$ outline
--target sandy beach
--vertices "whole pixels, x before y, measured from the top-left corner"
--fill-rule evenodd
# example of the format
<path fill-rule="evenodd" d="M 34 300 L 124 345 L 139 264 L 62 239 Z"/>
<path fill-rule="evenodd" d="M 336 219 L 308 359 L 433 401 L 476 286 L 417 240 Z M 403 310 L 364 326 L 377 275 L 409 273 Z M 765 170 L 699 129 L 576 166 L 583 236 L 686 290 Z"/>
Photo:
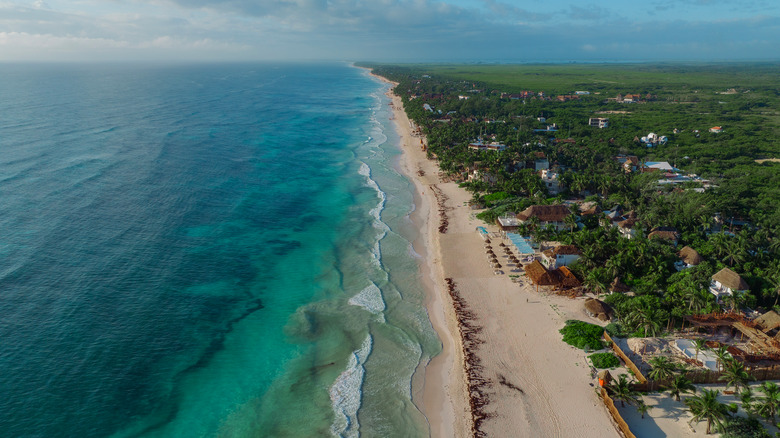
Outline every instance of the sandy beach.
<path fill-rule="evenodd" d="M 443 351 L 425 367 L 422 390 L 415 394 L 415 401 L 428 419 L 432 437 L 463 437 L 475 435 L 469 392 L 469 375 L 474 386 L 474 376 L 483 383 L 478 385 L 488 403 L 480 409 L 486 418 L 477 425 L 477 433 L 486 436 L 603 437 L 619 436 L 606 409 L 596 394 L 595 382 L 584 352 L 562 342 L 559 330 L 569 318 L 597 322 L 584 314 L 583 299 L 570 299 L 537 291 L 526 278 L 517 283 L 506 274 L 495 275 L 485 256 L 484 242 L 476 232 L 476 227 L 485 225 L 468 205 L 470 194 L 455 183 L 441 180 L 436 162 L 427 158 L 421 147 L 421 138 L 415 137 L 399 97 L 388 93 L 392 101 L 395 125 L 401 138 L 403 152 L 398 168 L 414 182 L 416 210 L 411 220 L 421 228 L 420 238 L 414 243 L 415 251 L 423 255 L 422 278 L 429 292 L 427 305 L 430 319 L 442 342 Z M 471 317 L 475 340 L 463 343 L 458 317 L 445 279 L 450 279 Z M 473 365 L 465 365 L 467 355 Z M 464 354 L 463 345 L 468 346 L 468 354 Z M 490 231 L 495 231 L 495 226 L 485 226 Z"/>

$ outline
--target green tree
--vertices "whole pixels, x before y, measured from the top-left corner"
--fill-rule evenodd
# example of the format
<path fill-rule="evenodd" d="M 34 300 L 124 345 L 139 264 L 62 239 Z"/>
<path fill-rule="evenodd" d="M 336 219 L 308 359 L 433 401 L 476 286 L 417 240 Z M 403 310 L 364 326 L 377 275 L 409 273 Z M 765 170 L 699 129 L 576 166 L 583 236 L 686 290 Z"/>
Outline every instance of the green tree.
<path fill-rule="evenodd" d="M 780 407 L 780 386 L 779 386 L 773 382 L 763 382 L 759 388 L 759 391 L 764 395 L 757 398 L 753 405 L 756 413 L 761 416 L 771 421 L 774 426 L 777 426 L 777 421 L 776 416 Z"/>
<path fill-rule="evenodd" d="M 715 423 L 719 428 L 725 419 L 730 417 L 730 412 L 735 411 L 736 405 L 732 407 L 720 402 L 717 398 L 720 392 L 716 390 L 703 389 L 701 395 L 689 397 L 683 402 L 687 405 L 693 416 L 691 422 L 699 422 L 703 420 L 707 420 L 707 426 L 706 433 L 709 434 L 712 432 L 712 424 Z"/>
<path fill-rule="evenodd" d="M 696 388 L 691 381 L 684 375 L 679 374 L 675 375 L 668 388 L 670 395 L 674 397 L 676 401 L 680 402 L 680 397 L 682 393 L 696 393 Z"/>
<path fill-rule="evenodd" d="M 744 388 L 748 386 L 749 381 L 753 380 L 753 377 L 747 372 L 743 363 L 738 361 L 735 359 L 729 359 L 724 363 L 723 374 L 719 379 L 726 382 L 726 388 L 734 387 L 735 391 L 739 393 L 740 387 Z"/>
<path fill-rule="evenodd" d="M 621 406 L 624 407 L 626 402 L 632 405 L 637 405 L 640 401 L 640 396 L 639 392 L 633 389 L 632 381 L 631 383 L 625 374 L 621 374 L 617 380 L 614 380 L 606 387 L 610 390 L 612 398 L 621 402 Z"/>
<path fill-rule="evenodd" d="M 640 414 L 641 418 L 644 419 L 644 415 L 652 408 L 642 401 L 640 401 L 637 406 L 637 410 Z"/>
<path fill-rule="evenodd" d="M 667 357 L 663 356 L 657 356 L 652 358 L 648 361 L 652 368 L 648 375 L 653 380 L 667 380 L 672 378 L 679 367 Z"/>
<path fill-rule="evenodd" d="M 693 340 L 693 342 L 694 347 L 695 351 L 695 358 L 698 362 L 698 358 L 699 352 L 708 349 L 708 348 L 706 344 L 707 341 L 704 339 L 697 339 Z"/>
<path fill-rule="evenodd" d="M 712 350 L 715 355 L 717 360 L 718 370 L 721 370 L 726 361 L 730 360 L 732 357 L 728 351 L 728 346 L 722 345 L 714 350 Z"/>

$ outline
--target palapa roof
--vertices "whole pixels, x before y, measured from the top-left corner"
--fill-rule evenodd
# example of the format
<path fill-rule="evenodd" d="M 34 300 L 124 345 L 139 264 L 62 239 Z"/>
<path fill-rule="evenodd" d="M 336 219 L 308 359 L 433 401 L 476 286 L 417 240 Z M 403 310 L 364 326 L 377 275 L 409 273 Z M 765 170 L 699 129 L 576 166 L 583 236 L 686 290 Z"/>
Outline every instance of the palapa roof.
<path fill-rule="evenodd" d="M 724 268 L 712 276 L 712 280 L 719 282 L 720 284 L 733 290 L 748 290 L 749 287 L 745 281 L 735 272 L 728 268 Z"/>
<path fill-rule="evenodd" d="M 569 288 L 580 287 L 581 283 L 577 277 L 565 266 L 561 266 L 553 272 L 557 278 L 558 283 L 565 288 Z"/>
<path fill-rule="evenodd" d="M 697 265 L 701 263 L 703 259 L 698 252 L 693 249 L 690 246 L 686 246 L 680 250 L 678 254 L 683 262 L 689 265 Z"/>
<path fill-rule="evenodd" d="M 611 284 L 610 287 L 610 291 L 615 292 L 623 293 L 624 292 L 628 292 L 630 291 L 630 287 L 624 283 L 617 277 L 616 276 L 614 280 Z"/>
<path fill-rule="evenodd" d="M 755 323 L 766 333 L 776 328 L 780 327 L 780 316 L 775 311 L 771 310 L 752 321 Z"/>
<path fill-rule="evenodd" d="M 531 206 L 516 215 L 519 220 L 526 221 L 532 217 L 536 217 L 543 222 L 563 222 L 565 218 L 571 214 L 571 212 L 567 206 L 559 204 L 557 205 L 537 205 Z"/>
<path fill-rule="evenodd" d="M 550 273 L 538 260 L 535 260 L 524 268 L 527 275 L 535 284 L 543 286 L 556 284 L 555 280 Z"/>
<path fill-rule="evenodd" d="M 604 321 L 608 320 L 612 312 L 611 308 L 605 303 L 599 300 L 591 298 L 585 300 L 584 306 L 586 311 L 590 316 L 596 317 Z"/>
<path fill-rule="evenodd" d="M 635 218 L 629 218 L 627 219 L 617 223 L 618 227 L 628 229 L 632 229 L 636 223 L 639 221 Z"/>
<path fill-rule="evenodd" d="M 583 253 L 574 245 L 560 245 L 549 251 L 553 256 L 558 255 L 580 255 Z"/>
<path fill-rule="evenodd" d="M 602 212 L 602 209 L 597 205 L 595 205 L 581 212 L 582 217 L 583 216 L 587 216 L 597 214 Z"/>
<path fill-rule="evenodd" d="M 656 231 L 652 231 L 648 236 L 648 239 L 654 239 L 656 238 L 677 241 L 678 237 L 677 233 L 673 231 L 660 230 Z"/>

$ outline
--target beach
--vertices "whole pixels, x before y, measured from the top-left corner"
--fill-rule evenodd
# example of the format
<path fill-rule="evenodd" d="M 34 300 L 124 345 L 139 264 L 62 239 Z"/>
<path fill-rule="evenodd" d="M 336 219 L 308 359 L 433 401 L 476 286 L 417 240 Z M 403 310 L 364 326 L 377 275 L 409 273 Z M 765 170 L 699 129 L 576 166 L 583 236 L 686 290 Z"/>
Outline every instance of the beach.
<path fill-rule="evenodd" d="M 596 394 L 595 382 L 584 352 L 562 342 L 559 331 L 569 318 L 595 322 L 583 310 L 583 299 L 571 299 L 539 291 L 525 278 L 516 284 L 507 274 L 495 275 L 486 258 L 483 241 L 476 231 L 476 226 L 484 226 L 490 231 L 497 230 L 474 217 L 477 212 L 468 205 L 470 194 L 455 183 L 440 177 L 436 161 L 428 159 L 421 147 L 421 138 L 414 134 L 399 97 L 389 91 L 396 127 L 401 138 L 402 153 L 398 169 L 414 182 L 416 209 L 411 220 L 420 228 L 420 237 L 414 243 L 415 251 L 423 256 L 422 277 L 428 292 L 427 306 L 430 319 L 442 343 L 442 352 L 426 366 L 414 400 L 429 421 L 431 437 L 495 436 L 596 437 L 619 436 L 608 413 Z M 464 319 L 456 313 L 449 284 L 466 308 L 470 337 L 461 337 Z M 468 397 L 476 388 L 484 397 L 485 404 L 476 403 Z M 478 411 L 476 424 L 472 414 Z"/>

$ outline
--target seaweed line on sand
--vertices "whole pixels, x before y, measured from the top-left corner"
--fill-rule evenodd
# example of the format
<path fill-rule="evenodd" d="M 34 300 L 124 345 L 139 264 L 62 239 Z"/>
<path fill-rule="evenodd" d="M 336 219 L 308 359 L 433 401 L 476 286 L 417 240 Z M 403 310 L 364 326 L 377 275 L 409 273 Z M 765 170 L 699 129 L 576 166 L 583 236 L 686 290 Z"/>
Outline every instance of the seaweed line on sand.
<path fill-rule="evenodd" d="M 476 353 L 477 347 L 484 342 L 479 335 L 483 328 L 475 323 L 476 318 L 458 291 L 456 284 L 452 278 L 445 278 L 449 294 L 452 299 L 462 342 L 461 342 L 464 358 L 464 371 L 467 378 L 467 382 L 472 422 L 471 428 L 473 436 L 477 438 L 487 437 L 486 432 L 482 429 L 485 421 L 494 415 L 487 412 L 486 408 L 489 402 L 488 390 L 492 385 L 492 381 L 484 376 L 484 370 Z"/>

